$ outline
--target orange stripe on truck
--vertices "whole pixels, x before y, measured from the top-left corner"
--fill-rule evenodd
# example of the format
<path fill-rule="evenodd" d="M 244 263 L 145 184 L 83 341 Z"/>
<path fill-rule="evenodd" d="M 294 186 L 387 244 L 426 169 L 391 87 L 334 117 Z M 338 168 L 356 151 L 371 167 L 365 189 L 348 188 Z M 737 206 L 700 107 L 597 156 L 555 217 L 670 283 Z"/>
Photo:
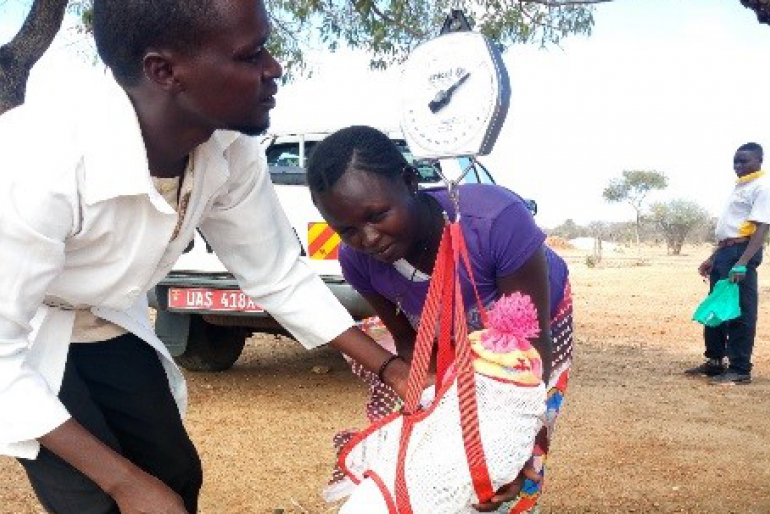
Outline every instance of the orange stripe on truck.
<path fill-rule="evenodd" d="M 341 240 L 338 234 L 332 230 L 327 223 L 317 222 L 310 222 L 308 225 L 308 254 L 311 259 L 322 260 L 337 260 L 339 253 L 339 247 Z"/>

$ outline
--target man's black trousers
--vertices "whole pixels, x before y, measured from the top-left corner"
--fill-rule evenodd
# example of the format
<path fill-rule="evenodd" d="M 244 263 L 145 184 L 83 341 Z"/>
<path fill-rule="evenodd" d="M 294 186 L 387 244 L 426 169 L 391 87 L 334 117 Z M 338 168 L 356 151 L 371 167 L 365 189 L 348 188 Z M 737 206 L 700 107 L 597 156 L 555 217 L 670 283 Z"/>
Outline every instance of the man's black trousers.
<path fill-rule="evenodd" d="M 201 464 L 197 453 L 183 425 L 159 357 L 154 349 L 134 335 L 127 334 L 106 342 L 71 344 L 59 397 L 74 419 L 103 442 L 145 471 L 161 480 L 183 497 L 188 512 L 195 513 L 202 480 Z M 37 460 L 18 459 L 26 471 L 35 492 L 47 511 L 56 514 L 118 514 L 119 510 L 113 500 L 89 479 L 45 448 L 42 448 Z"/>
<path fill-rule="evenodd" d="M 740 317 L 715 327 L 705 327 L 704 334 L 706 349 L 705 356 L 710 359 L 721 359 L 726 356 L 729 360 L 729 369 L 741 373 L 750 374 L 752 366 L 751 360 L 756 330 L 758 306 L 758 285 L 757 268 L 762 260 L 762 249 L 747 264 L 747 272 L 743 281 L 739 283 L 741 315 Z M 710 275 L 711 290 L 718 280 L 728 278 L 730 270 L 740 258 L 748 245 L 748 242 L 718 249 L 714 256 L 714 265 Z"/>

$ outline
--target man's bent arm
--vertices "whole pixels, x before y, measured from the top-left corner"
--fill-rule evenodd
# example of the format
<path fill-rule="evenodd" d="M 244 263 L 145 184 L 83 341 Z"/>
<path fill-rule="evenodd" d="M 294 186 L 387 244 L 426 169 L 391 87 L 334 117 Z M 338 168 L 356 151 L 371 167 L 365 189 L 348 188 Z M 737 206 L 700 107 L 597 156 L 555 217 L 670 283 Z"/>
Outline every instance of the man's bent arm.
<path fill-rule="evenodd" d="M 187 512 L 180 497 L 161 481 L 145 472 L 104 444 L 74 420 L 70 419 L 60 426 L 39 439 L 41 444 L 87 476 L 115 500 L 123 514 L 142 513 L 185 514 Z"/>
<path fill-rule="evenodd" d="M 746 266 L 748 263 L 762 247 L 768 231 L 769 225 L 766 223 L 755 223 L 756 227 L 755 231 L 751 236 L 749 242 L 740 259 L 736 262 L 735 266 Z"/>
<path fill-rule="evenodd" d="M 357 328 L 350 328 L 334 339 L 330 343 L 333 347 L 359 363 L 370 372 L 378 373 L 382 364 L 392 357 L 391 353 L 379 345 L 370 337 Z M 409 367 L 404 359 L 396 359 L 386 366 L 382 377 L 385 383 L 393 389 L 401 398 L 405 398 Z"/>

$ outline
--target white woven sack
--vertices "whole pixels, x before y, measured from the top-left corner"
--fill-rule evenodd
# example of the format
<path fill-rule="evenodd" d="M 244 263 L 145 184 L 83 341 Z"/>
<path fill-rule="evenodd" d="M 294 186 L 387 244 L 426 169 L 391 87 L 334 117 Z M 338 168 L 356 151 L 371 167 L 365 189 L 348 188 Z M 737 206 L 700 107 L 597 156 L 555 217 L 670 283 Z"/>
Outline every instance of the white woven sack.
<path fill-rule="evenodd" d="M 478 502 L 469 472 L 462 436 L 456 379 L 450 387 L 415 425 L 408 447 L 405 468 L 405 478 L 414 514 L 465 514 L 478 513 L 470 506 Z M 492 484 L 495 490 L 513 481 L 531 455 L 536 435 L 542 426 L 545 409 L 546 394 L 544 386 L 523 387 L 475 373 L 480 432 Z M 403 419 L 398 416 L 346 450 L 342 455 L 344 465 L 352 476 L 360 481 L 338 514 L 395 514 L 389 511 L 382 492 L 372 478 L 365 478 L 366 473 L 372 471 L 381 479 L 390 497 L 394 499 L 397 459 Z"/>

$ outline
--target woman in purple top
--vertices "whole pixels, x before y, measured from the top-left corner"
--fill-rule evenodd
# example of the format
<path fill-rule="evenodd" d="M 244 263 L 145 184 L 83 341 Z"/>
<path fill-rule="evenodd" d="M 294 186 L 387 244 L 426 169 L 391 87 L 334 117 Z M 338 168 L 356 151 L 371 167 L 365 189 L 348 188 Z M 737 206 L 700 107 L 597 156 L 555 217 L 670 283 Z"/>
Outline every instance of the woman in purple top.
<path fill-rule="evenodd" d="M 340 261 L 345 278 L 372 306 L 391 335 L 398 355 L 407 360 L 411 359 L 419 320 L 446 218 L 454 219 L 453 206 L 445 189 L 419 189 L 417 173 L 386 135 L 370 127 L 356 126 L 341 130 L 323 140 L 314 149 L 308 165 L 308 182 L 314 202 L 325 219 L 343 240 Z M 488 307 L 502 296 L 516 291 L 530 295 L 537 308 L 541 331 L 537 340 L 531 341 L 543 360 L 544 378 L 549 390 L 547 424 L 536 443 L 532 461 L 517 481 L 501 489 L 492 503 L 479 506 L 481 511 L 507 513 L 526 512 L 536 505 L 542 486 L 543 465 L 555 418 L 560 408 L 567 381 L 572 349 L 572 307 L 566 263 L 544 244 L 545 235 L 537 226 L 521 198 L 501 186 L 467 184 L 460 187 L 460 224 L 467 244 L 473 276 L 483 304 Z M 400 407 L 399 399 L 377 377 L 354 364 L 354 371 L 370 384 L 372 396 L 369 406 L 370 419 L 375 420 Z M 469 331 L 481 328 L 473 289 L 465 269 L 461 269 L 461 286 L 468 311 Z"/>

